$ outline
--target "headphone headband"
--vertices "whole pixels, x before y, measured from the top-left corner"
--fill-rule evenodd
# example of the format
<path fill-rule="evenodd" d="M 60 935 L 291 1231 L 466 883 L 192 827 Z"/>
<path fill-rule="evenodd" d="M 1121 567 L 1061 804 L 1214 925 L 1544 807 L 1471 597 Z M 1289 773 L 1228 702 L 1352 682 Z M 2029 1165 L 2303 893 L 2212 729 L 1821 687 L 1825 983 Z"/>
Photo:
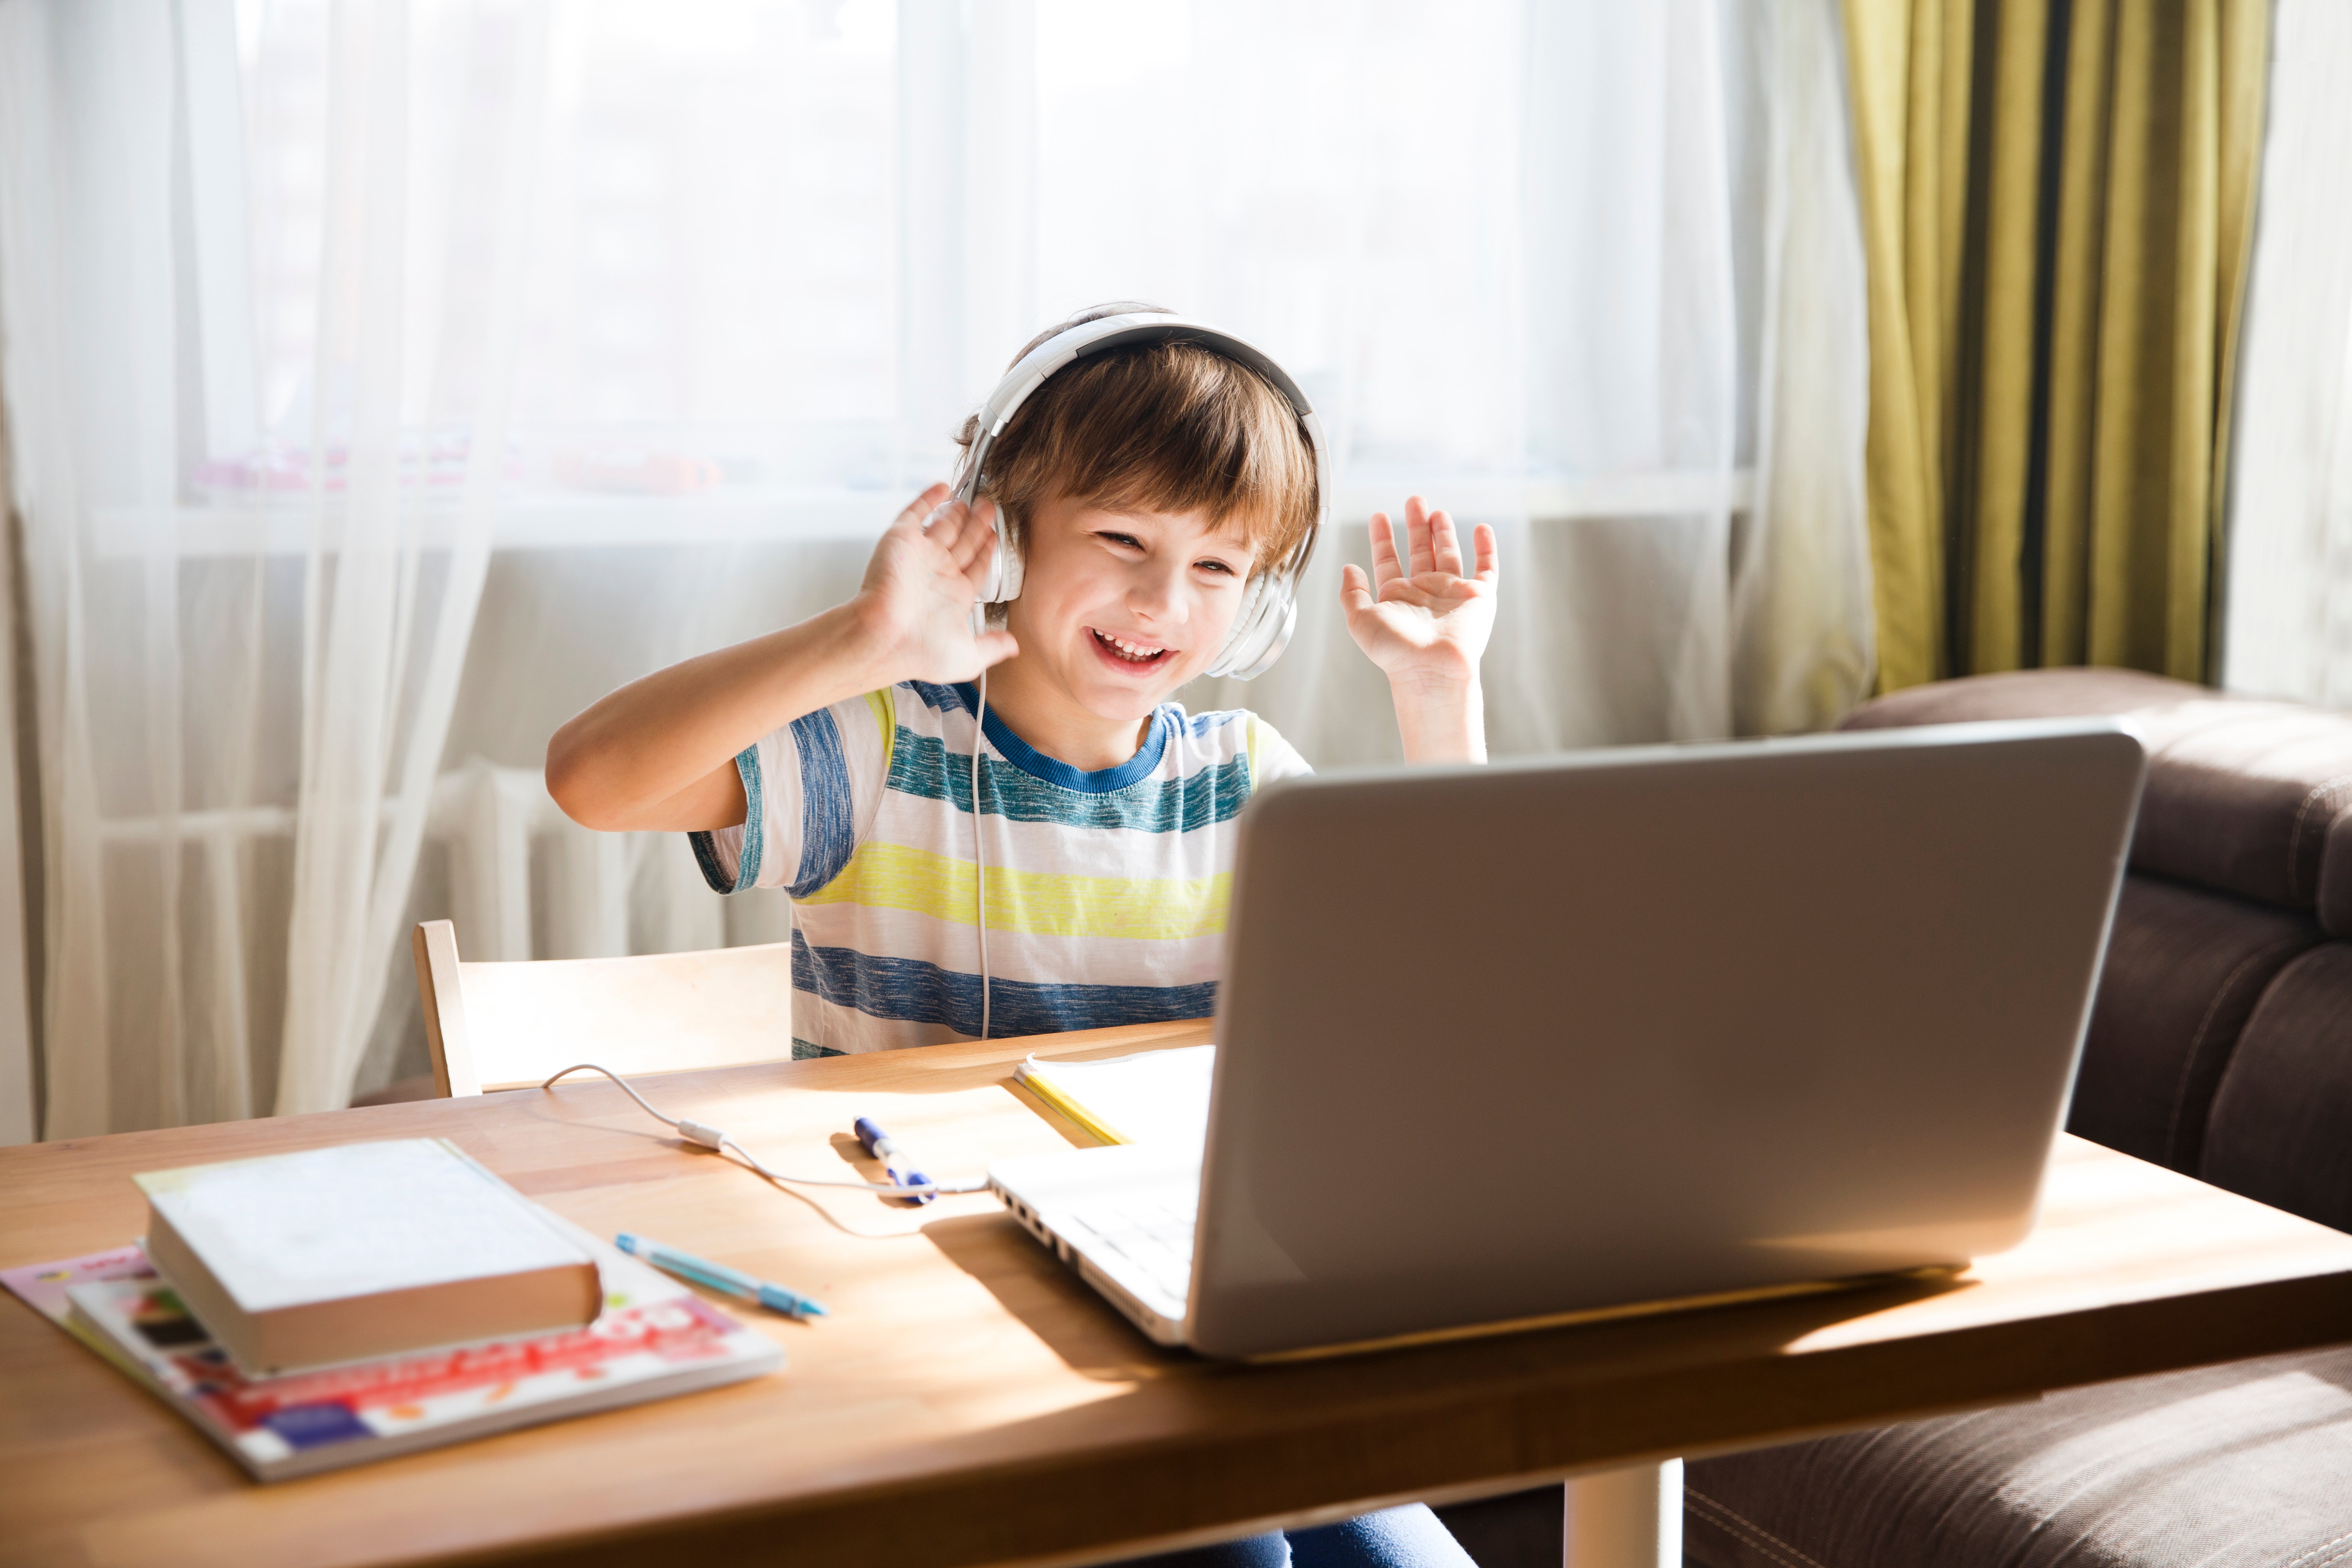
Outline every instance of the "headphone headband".
<path fill-rule="evenodd" d="M 1050 376 L 1080 358 L 1115 348 L 1165 342 L 1193 342 L 1258 373 L 1289 403 L 1308 439 L 1314 459 L 1318 489 L 1316 519 L 1286 557 L 1255 574 L 1228 641 L 1203 674 L 1248 679 L 1268 668 L 1286 646 L 1295 626 L 1297 589 L 1334 502 L 1329 461 L 1321 421 L 1302 389 L 1273 358 L 1243 339 L 1197 320 L 1157 312 L 1129 312 L 1095 319 L 1064 329 L 1030 351 L 1013 365 L 978 412 L 975 435 L 955 489 L 956 497 L 969 504 L 975 499 L 988 450 L 1024 401 Z M 1022 574 L 1019 558 L 1009 549 L 1000 527 L 992 575 L 982 602 L 994 603 L 1018 596 Z"/>

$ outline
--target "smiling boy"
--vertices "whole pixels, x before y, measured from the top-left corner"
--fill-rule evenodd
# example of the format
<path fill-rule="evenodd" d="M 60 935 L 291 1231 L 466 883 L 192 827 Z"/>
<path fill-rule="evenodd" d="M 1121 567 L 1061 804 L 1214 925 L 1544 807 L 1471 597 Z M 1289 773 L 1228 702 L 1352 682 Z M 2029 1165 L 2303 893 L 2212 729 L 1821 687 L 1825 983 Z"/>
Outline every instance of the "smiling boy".
<path fill-rule="evenodd" d="M 1000 1037 L 1202 1016 L 1213 1012 L 1237 816 L 1255 789 L 1307 766 L 1273 728 L 1243 709 L 1190 715 L 1170 695 L 1215 661 L 1255 575 L 1286 556 L 1318 515 L 1314 453 L 1290 404 L 1256 372 L 1192 342 L 1160 342 L 1094 354 L 1046 379 L 995 439 L 976 508 L 932 485 L 882 535 L 855 597 L 799 625 L 672 667 L 613 692 L 558 731 L 547 753 L 547 786 L 570 816 L 594 829 L 689 831 L 705 875 L 720 892 L 781 887 L 793 897 L 795 1056 L 831 1055 L 926 1045 L 982 1034 Z M 1405 508 L 1406 561 L 1399 563 L 1384 513 L 1371 519 L 1373 572 L 1346 566 L 1339 595 L 1353 639 L 1388 676 L 1408 761 L 1484 761 L 1478 662 L 1491 626 L 1497 571 L 1493 531 L 1479 526 L 1468 574 L 1452 520 L 1413 497 Z M 1001 519 L 1025 567 L 1022 591 L 976 632 L 971 613 Z M 982 994 L 975 832 L 984 840 L 988 994 Z M 973 679 L 988 670 L 984 721 Z"/>

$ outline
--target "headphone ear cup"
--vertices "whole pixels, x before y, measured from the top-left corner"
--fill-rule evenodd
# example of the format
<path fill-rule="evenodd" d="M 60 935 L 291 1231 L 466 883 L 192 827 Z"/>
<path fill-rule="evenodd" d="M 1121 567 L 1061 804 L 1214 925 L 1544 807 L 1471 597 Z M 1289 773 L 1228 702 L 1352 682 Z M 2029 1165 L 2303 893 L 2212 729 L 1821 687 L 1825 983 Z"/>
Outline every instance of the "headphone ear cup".
<path fill-rule="evenodd" d="M 1252 576 L 1245 585 L 1244 597 L 1225 641 L 1212 662 L 1202 673 L 1208 678 L 1221 678 L 1232 673 L 1236 667 L 1237 657 L 1254 638 L 1255 633 L 1262 618 L 1261 613 L 1267 587 L 1267 578 L 1260 574 Z"/>
<path fill-rule="evenodd" d="M 1021 552 L 1010 546 L 1000 517 L 994 542 L 989 554 L 989 565 L 978 595 L 978 602 L 984 605 L 1006 602 L 1019 596 L 1024 580 L 1024 565 Z"/>
<path fill-rule="evenodd" d="M 996 575 L 998 591 L 996 602 L 1009 601 L 1020 597 L 1025 576 L 1024 556 L 1020 549 L 1008 543 L 1001 516 L 995 551 L 998 562 Z"/>
<path fill-rule="evenodd" d="M 1286 649 L 1295 630 L 1297 610 L 1295 598 L 1286 592 L 1269 595 L 1248 645 L 1235 649 L 1228 671 L 1234 679 L 1251 680 L 1272 667 Z"/>
<path fill-rule="evenodd" d="M 1267 574 L 1252 579 L 1248 595 L 1225 645 L 1204 675 L 1249 679 L 1265 671 L 1278 658 L 1289 641 L 1297 618 L 1295 583 L 1289 576 Z"/>

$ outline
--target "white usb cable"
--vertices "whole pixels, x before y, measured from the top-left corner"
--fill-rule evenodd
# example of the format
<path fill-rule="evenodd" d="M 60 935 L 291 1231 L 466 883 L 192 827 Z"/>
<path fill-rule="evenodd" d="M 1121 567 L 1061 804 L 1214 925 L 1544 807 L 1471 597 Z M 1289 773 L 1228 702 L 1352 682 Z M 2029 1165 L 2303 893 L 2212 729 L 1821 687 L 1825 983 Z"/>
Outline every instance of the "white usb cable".
<path fill-rule="evenodd" d="M 985 1180 L 914 1184 L 877 1184 L 869 1182 L 788 1176 L 772 1170 L 722 1130 L 691 1119 L 672 1117 L 653 1107 L 625 1078 L 600 1064 L 581 1062 L 551 1076 L 541 1087 L 544 1091 L 569 1074 L 582 1070 L 594 1070 L 607 1077 L 649 1114 L 676 1130 L 686 1141 L 716 1152 L 731 1152 L 756 1172 L 776 1184 L 862 1190 L 896 1197 L 918 1198 L 942 1194 L 962 1194 L 987 1190 Z"/>

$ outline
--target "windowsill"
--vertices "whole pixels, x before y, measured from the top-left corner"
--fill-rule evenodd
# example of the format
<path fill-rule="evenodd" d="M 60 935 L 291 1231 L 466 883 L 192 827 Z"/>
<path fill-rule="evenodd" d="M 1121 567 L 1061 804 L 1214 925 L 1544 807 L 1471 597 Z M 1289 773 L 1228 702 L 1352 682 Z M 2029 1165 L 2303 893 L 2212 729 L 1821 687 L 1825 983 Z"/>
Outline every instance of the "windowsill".
<path fill-rule="evenodd" d="M 539 491 L 502 500 L 497 506 L 491 546 L 501 551 L 565 551 L 673 545 L 871 540 L 905 502 L 900 492 L 840 488 L 726 486 L 692 495 L 654 496 Z M 1414 488 L 1465 521 L 1523 518 L 1534 521 L 1688 517 L 1747 510 L 1752 500 L 1752 470 L 1723 472 L 1669 471 L 1589 477 L 1442 476 L 1419 483 L 1360 471 L 1339 487 L 1336 517 L 1358 522 L 1378 509 L 1396 512 Z M 97 553 L 100 559 L 136 559 L 152 548 L 144 536 L 159 527 L 172 531 L 184 557 L 299 554 L 306 549 L 310 514 L 304 497 L 255 504 L 188 505 L 160 512 L 136 508 L 100 508 L 95 520 Z M 458 536 L 461 515 L 457 495 L 433 495 L 405 511 L 426 548 L 448 548 Z"/>

